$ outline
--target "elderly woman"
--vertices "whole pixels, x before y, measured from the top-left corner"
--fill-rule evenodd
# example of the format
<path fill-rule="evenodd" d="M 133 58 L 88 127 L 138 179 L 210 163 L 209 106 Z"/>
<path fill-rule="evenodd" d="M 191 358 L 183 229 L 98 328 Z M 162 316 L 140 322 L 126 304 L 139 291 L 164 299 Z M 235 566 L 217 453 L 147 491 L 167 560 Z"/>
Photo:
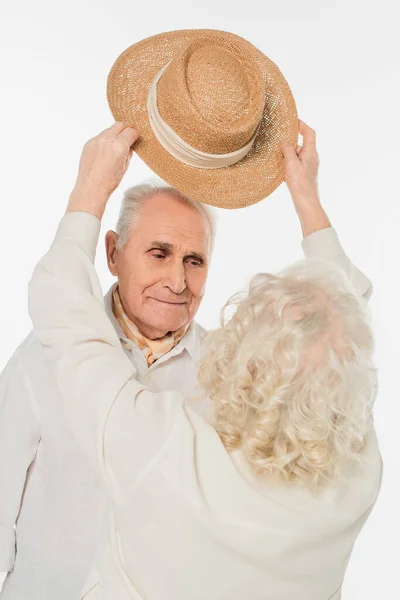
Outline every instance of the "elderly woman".
<path fill-rule="evenodd" d="M 247 293 L 234 298 L 227 306 L 236 306 L 234 314 L 206 337 L 199 373 L 200 389 L 210 398 L 211 416 L 207 421 L 186 405 L 178 392 L 151 393 L 135 380 L 135 369 L 122 350 L 115 331 L 105 313 L 101 288 L 93 265 L 102 212 L 94 195 L 87 210 L 76 204 L 62 220 L 53 245 L 37 267 L 30 285 L 30 310 L 35 330 L 64 401 L 66 417 L 83 448 L 101 474 L 112 503 L 101 547 L 81 596 L 86 599 L 214 600 L 338 600 L 345 570 L 355 541 L 377 498 L 381 477 L 381 459 L 370 415 L 376 390 L 375 370 L 372 361 L 372 339 L 365 302 L 339 268 L 324 262 L 304 261 L 276 275 L 261 274 L 253 278 Z"/>

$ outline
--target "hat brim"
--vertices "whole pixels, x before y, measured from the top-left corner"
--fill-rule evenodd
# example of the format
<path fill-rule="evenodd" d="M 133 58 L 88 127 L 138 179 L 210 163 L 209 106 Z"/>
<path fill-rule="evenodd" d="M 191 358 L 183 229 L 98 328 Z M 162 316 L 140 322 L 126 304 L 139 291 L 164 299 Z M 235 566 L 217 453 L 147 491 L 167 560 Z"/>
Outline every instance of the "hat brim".
<path fill-rule="evenodd" d="M 261 71 L 265 79 L 266 101 L 261 125 L 255 142 L 249 153 L 239 162 L 231 166 L 218 169 L 199 169 L 184 164 L 168 153 L 159 142 L 151 128 L 146 108 L 149 86 L 160 69 L 169 62 L 180 49 L 196 36 L 216 31 L 196 29 L 167 32 L 147 38 L 131 46 L 119 56 L 112 67 L 107 80 L 107 98 L 114 120 L 126 122 L 139 130 L 141 136 L 135 147 L 135 151 L 149 167 L 154 172 L 167 183 L 194 199 L 219 208 L 236 209 L 254 204 L 269 196 L 284 180 L 284 161 L 278 145 L 282 139 L 296 146 L 298 138 L 298 117 L 295 102 L 289 86 L 279 68 L 260 51 L 256 49 Z"/>

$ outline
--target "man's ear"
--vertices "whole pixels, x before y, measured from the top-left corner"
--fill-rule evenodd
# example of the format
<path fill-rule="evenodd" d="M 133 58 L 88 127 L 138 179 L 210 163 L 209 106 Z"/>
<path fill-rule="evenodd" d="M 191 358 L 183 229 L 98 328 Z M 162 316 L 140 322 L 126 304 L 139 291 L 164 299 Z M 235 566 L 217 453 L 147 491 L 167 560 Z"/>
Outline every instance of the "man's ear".
<path fill-rule="evenodd" d="M 118 237 L 115 232 L 110 230 L 106 233 L 105 240 L 106 252 L 108 267 L 111 274 L 116 277 L 118 276 L 118 256 L 117 243 Z"/>

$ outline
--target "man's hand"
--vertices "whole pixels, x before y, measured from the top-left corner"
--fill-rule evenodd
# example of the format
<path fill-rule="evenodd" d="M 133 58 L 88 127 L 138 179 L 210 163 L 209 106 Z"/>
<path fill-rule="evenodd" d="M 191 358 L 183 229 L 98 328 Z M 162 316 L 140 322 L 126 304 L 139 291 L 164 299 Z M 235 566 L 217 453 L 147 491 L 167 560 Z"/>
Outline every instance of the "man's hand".
<path fill-rule="evenodd" d="M 111 195 L 119 185 L 128 168 L 133 152 L 132 146 L 139 137 L 139 133 L 124 122 L 115 122 L 112 126 L 103 131 L 95 137 L 89 140 L 85 145 L 82 152 L 77 179 L 66 212 L 80 211 L 87 212 L 101 219 L 108 201 Z"/>
<path fill-rule="evenodd" d="M 304 123 L 303 121 L 299 120 L 299 131 L 303 138 L 303 146 L 298 145 L 296 150 L 286 141 L 281 142 L 280 147 L 285 160 L 285 179 L 293 200 L 301 224 L 304 237 L 320 229 L 331 227 L 331 224 L 320 203 L 318 187 L 318 176 L 319 158 L 316 146 L 316 132 Z"/>

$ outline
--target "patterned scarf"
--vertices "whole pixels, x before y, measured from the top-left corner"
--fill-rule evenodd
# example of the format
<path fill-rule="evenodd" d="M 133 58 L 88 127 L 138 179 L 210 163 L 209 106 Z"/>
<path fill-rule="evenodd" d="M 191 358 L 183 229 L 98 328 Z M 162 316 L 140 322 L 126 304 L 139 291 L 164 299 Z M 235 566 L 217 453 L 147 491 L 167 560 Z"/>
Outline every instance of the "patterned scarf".
<path fill-rule="evenodd" d="M 112 304 L 113 312 L 125 336 L 137 345 L 143 354 L 149 367 L 152 364 L 175 347 L 185 334 L 190 324 L 189 323 L 177 331 L 168 333 L 161 338 L 154 340 L 149 339 L 142 335 L 137 327 L 127 315 L 123 308 L 119 292 L 118 284 L 116 285 L 112 294 Z"/>

